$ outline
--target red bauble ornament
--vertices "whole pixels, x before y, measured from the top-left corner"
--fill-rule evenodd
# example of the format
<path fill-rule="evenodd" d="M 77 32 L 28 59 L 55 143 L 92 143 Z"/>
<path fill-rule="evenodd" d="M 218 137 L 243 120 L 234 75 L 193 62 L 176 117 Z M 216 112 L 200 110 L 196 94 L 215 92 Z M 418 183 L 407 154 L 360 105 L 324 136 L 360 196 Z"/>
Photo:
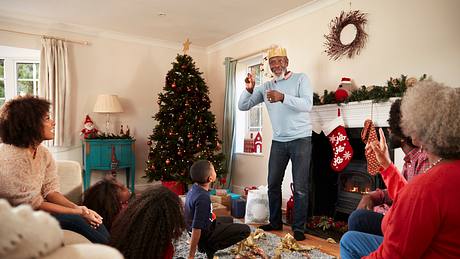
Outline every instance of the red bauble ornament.
<path fill-rule="evenodd" d="M 171 86 L 173 88 L 177 87 L 176 86 L 175 82 L 173 82 Z"/>
<path fill-rule="evenodd" d="M 147 145 L 151 146 L 152 145 L 152 141 L 149 140 L 147 143 Z"/>
<path fill-rule="evenodd" d="M 169 133 L 169 136 L 175 135 L 174 134 L 171 130 Z"/>
<path fill-rule="evenodd" d="M 198 148 L 201 146 L 199 142 L 196 146 Z"/>
<path fill-rule="evenodd" d="M 170 164 L 170 160 L 168 159 L 165 161 L 166 165 L 169 165 Z"/>
<path fill-rule="evenodd" d="M 193 137 L 194 136 L 190 133 L 188 133 L 187 136 L 189 139 Z"/>

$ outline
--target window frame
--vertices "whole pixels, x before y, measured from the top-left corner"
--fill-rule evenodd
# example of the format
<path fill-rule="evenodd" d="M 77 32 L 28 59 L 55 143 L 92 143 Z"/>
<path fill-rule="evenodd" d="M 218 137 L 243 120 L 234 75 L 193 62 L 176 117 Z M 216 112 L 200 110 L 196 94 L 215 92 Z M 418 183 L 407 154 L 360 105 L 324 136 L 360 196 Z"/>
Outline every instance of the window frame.
<path fill-rule="evenodd" d="M 236 136 L 234 153 L 253 156 L 262 156 L 264 153 L 250 153 L 244 152 L 244 139 L 250 138 L 250 133 L 253 133 L 253 139 L 257 135 L 257 131 L 262 133 L 264 126 L 265 106 L 261 103 L 251 108 L 249 111 L 240 111 L 235 104 L 236 115 L 235 116 L 235 132 Z M 260 85 L 267 81 L 264 72 L 265 67 L 264 54 L 259 54 L 242 60 L 237 63 L 236 75 L 236 89 L 235 94 L 236 104 L 237 104 L 242 92 L 245 91 L 245 84 L 244 80 L 251 66 L 258 65 L 260 66 Z M 260 127 L 254 128 L 250 127 L 250 114 L 253 109 L 259 109 L 259 115 Z M 260 86 L 256 83 L 256 87 Z"/>

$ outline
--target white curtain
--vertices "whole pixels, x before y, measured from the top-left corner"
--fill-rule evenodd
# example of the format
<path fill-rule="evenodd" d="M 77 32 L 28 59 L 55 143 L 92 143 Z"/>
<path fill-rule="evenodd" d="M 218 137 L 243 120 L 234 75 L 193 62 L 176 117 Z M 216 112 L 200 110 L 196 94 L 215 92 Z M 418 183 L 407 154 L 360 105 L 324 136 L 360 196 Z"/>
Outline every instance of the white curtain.
<path fill-rule="evenodd" d="M 40 80 L 39 95 L 50 101 L 52 106 L 50 113 L 56 124 L 55 129 L 55 135 L 54 140 L 50 142 L 50 145 L 55 146 L 70 146 L 71 139 L 70 132 L 70 107 L 69 103 L 70 99 L 70 77 L 67 44 L 65 41 L 51 38 L 43 38 L 42 41 L 40 68 Z"/>

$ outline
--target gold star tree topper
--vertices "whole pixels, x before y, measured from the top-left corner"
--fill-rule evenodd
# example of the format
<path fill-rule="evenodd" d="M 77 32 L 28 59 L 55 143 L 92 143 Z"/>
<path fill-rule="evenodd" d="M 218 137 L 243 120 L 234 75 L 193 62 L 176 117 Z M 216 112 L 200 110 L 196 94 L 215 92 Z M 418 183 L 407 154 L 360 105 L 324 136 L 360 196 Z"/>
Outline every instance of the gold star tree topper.
<path fill-rule="evenodd" d="M 187 38 L 185 42 L 183 44 L 183 50 L 185 56 L 189 50 L 190 46 L 192 42 L 190 42 L 188 38 Z"/>

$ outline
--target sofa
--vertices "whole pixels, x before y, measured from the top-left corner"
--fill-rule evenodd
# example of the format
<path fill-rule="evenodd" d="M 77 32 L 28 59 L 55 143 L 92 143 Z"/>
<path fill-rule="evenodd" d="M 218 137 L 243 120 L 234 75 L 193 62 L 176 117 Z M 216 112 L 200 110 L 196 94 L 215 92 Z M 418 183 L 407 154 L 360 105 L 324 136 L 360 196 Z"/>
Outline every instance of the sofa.
<path fill-rule="evenodd" d="M 74 259 L 93 258 L 101 258 L 99 259 L 109 258 L 118 259 L 123 257 L 119 251 L 109 246 L 98 244 L 92 244 L 88 239 L 77 233 L 63 229 L 64 241 L 64 246 L 56 250 L 52 253 L 42 258 L 47 259 L 70 258 Z M 61 193 L 74 203 L 79 203 L 81 199 L 83 191 L 83 185 L 82 170 L 80 165 L 78 162 L 67 160 L 57 160 L 57 169 L 60 180 L 60 185 Z"/>

